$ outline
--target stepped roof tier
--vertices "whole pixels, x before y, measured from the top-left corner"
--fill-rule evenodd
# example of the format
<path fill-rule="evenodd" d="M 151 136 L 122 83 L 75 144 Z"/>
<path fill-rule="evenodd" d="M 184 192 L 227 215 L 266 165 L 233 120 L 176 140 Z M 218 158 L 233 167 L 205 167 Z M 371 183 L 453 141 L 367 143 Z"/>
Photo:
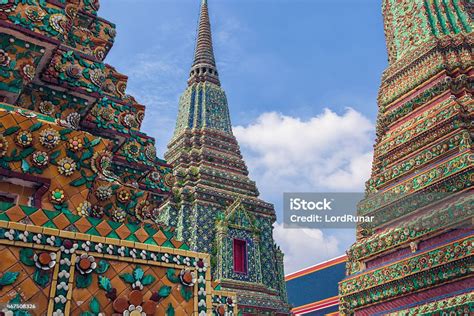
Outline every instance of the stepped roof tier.
<path fill-rule="evenodd" d="M 283 268 L 283 254 L 274 241 L 272 231 L 276 218 L 273 206 L 261 200 L 255 182 L 251 180 L 237 141 L 233 134 L 226 95 L 221 85 L 214 55 L 208 5 L 208 1 L 202 0 L 200 8 L 200 13 L 196 41 L 195 56 L 190 73 L 187 88 L 180 98 L 177 123 L 165 157 L 173 166 L 176 179 L 173 189 L 173 196 L 162 208 L 161 221 L 167 225 L 177 227 L 177 236 L 182 240 L 186 240 L 192 250 L 211 253 L 211 266 L 214 278 L 220 281 L 220 288 L 237 292 L 239 308 L 244 314 L 255 315 L 288 315 L 289 307 L 287 302 Z M 239 268 L 237 262 L 241 257 L 235 249 L 242 243 L 245 248 L 244 261 Z"/>
<path fill-rule="evenodd" d="M 49 190 L 63 190 L 65 202 L 57 204 L 48 194 L 38 195 L 33 202 L 34 206 L 60 210 L 64 209 L 76 213 L 84 199 L 95 206 L 103 208 L 102 213 L 109 218 L 114 217 L 114 211 L 123 212 L 123 221 L 132 222 L 152 219 L 155 211 L 169 194 L 173 179 L 170 166 L 163 160 L 157 158 L 154 139 L 140 131 L 145 107 L 125 93 L 127 77 L 103 62 L 114 41 L 115 26 L 95 15 L 97 2 L 69 4 L 29 1 L 25 3 L 13 1 L 3 12 L 9 12 L 5 20 L 0 20 L 0 37 L 3 66 L 0 70 L 2 78 L 0 96 L 3 102 L 2 109 L 5 115 L 17 116 L 22 115 L 34 124 L 37 119 L 41 120 L 34 126 L 29 128 L 27 121 L 20 125 L 18 120 L 4 120 L 3 128 L 9 131 L 2 134 L 11 149 L 15 146 L 22 159 L 16 162 L 12 151 L 8 150 L 2 160 L 2 167 L 12 172 L 50 179 Z M 31 157 L 37 152 L 43 152 L 46 163 L 40 168 Z M 17 138 L 22 135 L 32 140 L 22 145 Z M 8 107 L 7 103 L 17 108 Z"/>
<path fill-rule="evenodd" d="M 175 180 L 171 166 L 156 156 L 155 140 L 140 130 L 146 108 L 126 93 L 127 77 L 103 61 L 114 43 L 115 25 L 97 16 L 99 0 L 6 0 L 0 2 L 0 305 L 13 304 L 0 313 L 30 315 L 16 308 L 23 303 L 34 304 L 36 315 L 233 315 L 238 313 L 235 293 L 216 290 L 217 284 L 211 281 L 209 254 L 190 251 L 186 241 L 178 240 L 175 227 L 156 224 L 160 208 L 169 197 Z"/>
<path fill-rule="evenodd" d="M 383 75 L 378 99 L 379 111 L 371 177 L 366 184 L 366 197 L 358 206 L 358 215 L 374 216 L 374 222 L 358 225 L 357 241 L 348 251 L 347 278 L 339 283 L 341 313 L 367 315 L 418 315 L 428 313 L 441 314 L 472 310 L 472 256 L 474 202 L 473 197 L 474 169 L 473 134 L 474 103 L 472 98 L 473 62 L 472 56 L 473 42 L 472 26 L 473 8 L 469 1 L 457 0 L 435 1 L 409 0 L 383 0 L 383 10 L 389 65 Z"/>

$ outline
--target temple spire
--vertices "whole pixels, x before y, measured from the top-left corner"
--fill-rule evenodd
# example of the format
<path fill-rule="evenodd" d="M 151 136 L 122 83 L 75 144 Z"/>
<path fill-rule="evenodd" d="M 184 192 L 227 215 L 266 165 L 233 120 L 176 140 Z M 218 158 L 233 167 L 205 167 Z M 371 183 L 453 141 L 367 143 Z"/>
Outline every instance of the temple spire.
<path fill-rule="evenodd" d="M 220 85 L 217 69 L 214 56 L 210 21 L 209 16 L 207 0 L 202 0 L 201 3 L 200 14 L 198 27 L 194 61 L 191 69 L 190 76 L 188 80 L 188 86 L 196 82 L 203 82 L 207 81 L 215 84 Z"/>

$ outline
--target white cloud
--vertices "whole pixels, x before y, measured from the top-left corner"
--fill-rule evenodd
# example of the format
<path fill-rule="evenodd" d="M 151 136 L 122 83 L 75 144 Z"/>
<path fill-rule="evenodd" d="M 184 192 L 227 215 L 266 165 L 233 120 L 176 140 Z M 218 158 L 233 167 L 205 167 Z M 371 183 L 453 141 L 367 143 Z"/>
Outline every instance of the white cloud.
<path fill-rule="evenodd" d="M 285 274 L 288 274 L 315 264 L 317 263 L 340 255 L 340 244 L 337 238 L 333 236 L 326 236 L 321 230 L 313 229 L 285 229 L 282 224 L 276 223 L 274 230 L 274 237 L 277 243 L 281 248 L 284 253 Z"/>
<path fill-rule="evenodd" d="M 339 115 L 328 109 L 324 110 L 322 114 L 305 120 L 272 112 L 262 114 L 254 123 L 248 126 L 238 126 L 234 128 L 234 133 L 238 139 L 253 175 L 262 189 L 279 193 L 286 192 L 323 190 L 342 191 L 361 191 L 365 180 L 369 178 L 372 152 L 373 132 L 374 127 L 371 121 L 355 110 L 348 108 L 344 114 Z"/>
<path fill-rule="evenodd" d="M 320 115 L 306 119 L 288 116 L 273 112 L 265 113 L 259 116 L 254 123 L 247 126 L 235 126 L 234 131 L 250 169 L 251 176 L 258 184 L 263 199 L 275 203 L 277 214 L 281 211 L 282 193 L 287 192 L 323 192 L 332 191 L 361 192 L 364 188 L 364 183 L 370 176 L 374 127 L 370 120 L 353 109 L 349 108 L 342 114 L 338 114 L 326 108 Z M 275 223 L 274 238 L 285 253 L 285 264 L 286 274 L 295 271 L 342 254 L 355 239 L 355 231 L 339 230 L 335 232 L 304 229 L 285 229 L 282 224 Z"/>

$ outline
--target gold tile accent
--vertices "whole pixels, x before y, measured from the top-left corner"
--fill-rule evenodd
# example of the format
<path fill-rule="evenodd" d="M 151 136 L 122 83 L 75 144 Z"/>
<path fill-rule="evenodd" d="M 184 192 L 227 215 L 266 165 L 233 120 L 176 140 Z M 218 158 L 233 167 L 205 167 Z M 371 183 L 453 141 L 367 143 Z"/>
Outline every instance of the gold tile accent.
<path fill-rule="evenodd" d="M 69 287 L 66 298 L 68 299 L 66 300 L 71 300 L 72 296 L 72 292 L 73 288 L 72 283 Z M 67 313 L 64 315 L 68 315 Z"/>
<path fill-rule="evenodd" d="M 135 248 L 142 250 L 148 250 L 147 244 L 135 242 Z"/>
<path fill-rule="evenodd" d="M 87 234 L 76 232 L 75 234 L 75 238 L 78 239 L 85 241 L 90 241 L 92 236 Z"/>
<path fill-rule="evenodd" d="M 125 240 L 121 240 L 120 243 L 121 246 L 133 248 L 135 246 L 135 242 L 133 242 Z"/>
<path fill-rule="evenodd" d="M 33 247 L 37 244 L 31 243 L 27 243 L 20 241 L 13 241 L 14 245 L 22 248 L 35 248 Z"/>
<path fill-rule="evenodd" d="M 53 277 L 53 279 L 51 283 L 51 288 L 52 288 L 56 289 L 57 285 L 57 276 L 54 272 Z"/>
<path fill-rule="evenodd" d="M 104 237 L 96 236 L 92 235 L 91 237 L 90 235 L 90 241 L 97 243 L 106 243 L 106 238 Z"/>
<path fill-rule="evenodd" d="M 57 251 L 58 249 L 58 247 L 55 247 L 47 245 L 42 245 L 43 248 L 48 251 L 53 252 Z M 58 255 L 59 257 L 59 254 Z"/>
<path fill-rule="evenodd" d="M 55 236 L 59 235 L 60 231 L 58 229 L 48 228 L 43 228 L 43 233 L 49 235 Z"/>
<path fill-rule="evenodd" d="M 73 232 L 65 231 L 61 230 L 60 232 L 59 230 L 59 236 L 64 238 L 71 239 L 75 239 L 75 233 Z"/>
<path fill-rule="evenodd" d="M 69 283 L 73 283 L 74 282 L 75 274 L 75 269 L 73 268 L 71 268 L 69 272 L 70 273 L 69 282 Z M 75 260 L 76 260 L 74 256 L 71 259 L 71 263 L 75 262 Z M 73 258 L 74 260 L 74 261 L 72 260 Z"/>
<path fill-rule="evenodd" d="M 176 249 L 172 248 L 162 248 L 164 252 L 168 253 L 169 254 L 175 255 L 179 253 L 176 252 Z"/>
<path fill-rule="evenodd" d="M 41 227 L 33 225 L 26 225 L 25 230 L 26 230 L 32 233 L 38 234 L 42 234 L 43 232 L 43 227 Z"/>
<path fill-rule="evenodd" d="M 10 229 L 20 230 L 24 230 L 26 229 L 26 225 L 21 223 L 11 222 L 9 222 L 8 227 Z"/>
<path fill-rule="evenodd" d="M 0 239 L 0 244 L 9 245 L 13 245 L 11 246 L 15 245 L 15 242 L 13 241 L 2 239 Z"/>
<path fill-rule="evenodd" d="M 104 259 L 119 260 L 120 257 L 115 255 L 111 255 L 107 253 L 106 252 L 103 256 Z"/>
<path fill-rule="evenodd" d="M 64 314 L 66 315 L 70 315 L 71 307 L 71 303 L 70 298 L 67 299 L 69 300 L 66 304 Z M 72 291 L 70 291 L 68 292 L 68 296 L 69 298 L 69 293 L 72 293 Z"/>
<path fill-rule="evenodd" d="M 60 266 L 59 262 L 61 259 L 61 252 L 57 250 L 56 255 L 57 262 L 54 268 L 53 274 L 52 278 L 53 282 L 56 282 L 58 277 Z M 56 288 L 55 286 L 54 288 Z"/>
<path fill-rule="evenodd" d="M 105 238 L 106 241 L 104 241 L 108 244 L 117 245 L 115 246 L 120 246 L 120 241 L 119 239 L 111 238 Z"/>
<path fill-rule="evenodd" d="M 155 245 L 148 245 L 147 243 L 147 250 L 153 252 L 161 252 L 161 248 Z"/>
<path fill-rule="evenodd" d="M 48 303 L 48 308 L 47 315 L 52 315 L 54 311 L 54 298 L 52 297 L 50 297 L 49 304 Z"/>

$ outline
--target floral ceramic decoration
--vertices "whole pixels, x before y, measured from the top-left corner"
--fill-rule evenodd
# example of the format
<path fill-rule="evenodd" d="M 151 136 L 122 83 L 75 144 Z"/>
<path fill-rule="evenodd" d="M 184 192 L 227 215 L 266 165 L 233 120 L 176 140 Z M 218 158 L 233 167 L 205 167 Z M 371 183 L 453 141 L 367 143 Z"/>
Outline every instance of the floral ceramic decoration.
<path fill-rule="evenodd" d="M 32 161 L 34 165 L 40 168 L 45 168 L 48 164 L 50 159 L 48 154 L 45 152 L 41 151 L 37 151 L 33 153 L 32 157 Z"/>
<path fill-rule="evenodd" d="M 69 143 L 68 145 L 69 149 L 75 152 L 81 151 L 83 147 L 83 143 L 82 141 L 78 136 L 77 138 L 76 136 L 70 139 L 69 138 Z"/>
<path fill-rule="evenodd" d="M 98 200 L 103 201 L 109 200 L 113 193 L 112 187 L 108 185 L 100 185 L 95 191 L 95 196 L 96 196 Z"/>
<path fill-rule="evenodd" d="M 56 130 L 52 129 L 46 129 L 40 132 L 40 141 L 41 145 L 48 149 L 52 149 L 58 145 L 60 140 L 60 136 L 58 132 Z"/>
<path fill-rule="evenodd" d="M 87 216 L 90 214 L 92 207 L 91 203 L 87 201 L 83 201 L 85 202 L 80 203 L 76 210 L 77 210 L 78 215 L 83 216 Z"/>
<path fill-rule="evenodd" d="M 65 176 L 70 176 L 74 174 L 74 170 L 75 172 L 77 170 L 77 166 L 76 162 L 72 159 L 68 157 L 66 157 L 58 161 L 58 170 L 59 174 L 61 174 Z"/>
<path fill-rule="evenodd" d="M 31 132 L 27 131 L 22 131 L 20 132 L 19 132 L 16 138 L 16 142 L 19 146 L 24 147 L 28 147 L 32 145 L 33 139 Z"/>

